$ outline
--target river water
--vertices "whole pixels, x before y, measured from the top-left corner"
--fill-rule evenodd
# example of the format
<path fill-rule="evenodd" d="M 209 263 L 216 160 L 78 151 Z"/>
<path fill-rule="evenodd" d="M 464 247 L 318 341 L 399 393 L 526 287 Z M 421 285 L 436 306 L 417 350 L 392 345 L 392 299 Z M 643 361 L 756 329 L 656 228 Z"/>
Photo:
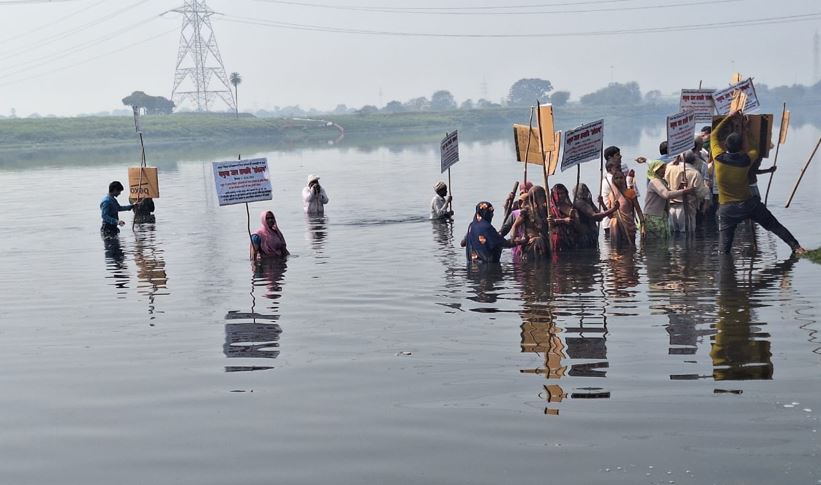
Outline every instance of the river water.
<path fill-rule="evenodd" d="M 498 268 L 471 270 L 458 246 L 477 201 L 487 199 L 499 206 L 521 171 L 508 138 L 477 140 L 465 135 L 453 174 L 456 219 L 453 227 L 426 221 L 433 184 L 440 179 L 436 144 L 354 147 L 347 144 L 243 153 L 245 157 L 267 156 L 273 173 L 274 201 L 251 204 L 251 226 L 257 228 L 261 210 L 273 209 L 293 254 L 287 261 L 254 268 L 248 261 L 245 206 L 218 207 L 209 163 L 237 156 L 217 147 L 207 155 L 157 157 L 161 188 L 156 225 L 125 227 L 116 245 L 100 240 L 98 205 L 111 179 L 125 179 L 133 150 L 91 164 L 84 154 L 59 164 L 34 152 L 27 162 L 0 167 L 0 321 L 0 457 L 0 483 L 9 484 L 446 483 L 720 483 L 821 483 L 818 432 L 821 403 L 820 268 L 809 261 L 789 259 L 788 247 L 759 227 L 754 250 L 748 233 L 740 233 L 732 260 L 718 258 L 712 235 L 621 254 L 603 245 L 600 253 L 569 257 L 551 266 L 523 267 L 512 264 L 508 253 Z M 821 168 L 811 167 L 790 210 L 782 205 L 820 131 L 814 126 L 795 127 L 781 153 L 770 206 L 806 247 L 821 246 L 815 204 Z M 325 220 L 305 220 L 299 195 L 309 172 L 318 174 L 330 197 Z M 605 141 L 622 145 L 625 160 L 654 153 L 661 133 L 646 129 L 638 139 Z M 583 167 L 582 179 L 597 188 L 597 161 Z M 576 174 L 566 173 L 553 178 L 570 186 Z"/>

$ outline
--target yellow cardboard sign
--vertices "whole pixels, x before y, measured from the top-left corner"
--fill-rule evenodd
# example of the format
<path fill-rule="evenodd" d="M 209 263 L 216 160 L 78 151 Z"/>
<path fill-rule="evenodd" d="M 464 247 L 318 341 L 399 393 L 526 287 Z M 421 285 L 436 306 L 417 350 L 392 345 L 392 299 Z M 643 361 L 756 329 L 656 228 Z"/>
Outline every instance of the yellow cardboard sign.
<path fill-rule="evenodd" d="M 515 146 L 517 157 L 517 161 L 523 162 L 527 159 L 527 163 L 543 165 L 543 159 L 541 151 L 541 143 L 538 128 L 532 128 L 526 125 L 513 124 Z M 528 143 L 528 134 L 531 136 Z"/>
<path fill-rule="evenodd" d="M 758 115 L 746 115 L 743 120 L 733 124 L 732 130 L 743 137 L 742 148 L 745 152 L 752 149 L 757 150 L 761 158 L 768 158 L 770 153 L 770 149 L 772 142 L 772 133 L 774 118 L 773 114 L 762 114 Z M 725 117 L 720 115 L 713 117 L 712 127 L 714 131 L 717 126 Z"/>
<path fill-rule="evenodd" d="M 741 73 L 737 72 L 731 76 L 730 80 L 730 84 L 733 85 L 740 83 L 743 79 Z"/>
<path fill-rule="evenodd" d="M 156 167 L 128 167 L 129 191 L 128 197 L 133 199 L 152 198 L 160 198 L 158 179 L 158 172 Z"/>
<path fill-rule="evenodd" d="M 780 127 L 779 139 L 778 143 L 783 145 L 786 141 L 790 120 L 790 111 L 786 110 L 783 114 Z"/>
<path fill-rule="evenodd" d="M 746 105 L 747 99 L 747 94 L 740 90 L 734 92 L 732 101 L 730 107 L 729 113 L 734 113 L 737 111 L 743 111 L 743 109 Z"/>
<path fill-rule="evenodd" d="M 548 169 L 548 175 L 554 175 L 559 162 L 562 132 L 557 130 L 554 134 L 554 150 L 549 153 L 550 157 Z"/>
<path fill-rule="evenodd" d="M 538 113 L 538 122 L 542 139 L 542 151 L 545 153 L 553 152 L 555 147 L 554 138 L 554 125 L 553 106 L 548 104 L 549 105 L 540 105 Z"/>

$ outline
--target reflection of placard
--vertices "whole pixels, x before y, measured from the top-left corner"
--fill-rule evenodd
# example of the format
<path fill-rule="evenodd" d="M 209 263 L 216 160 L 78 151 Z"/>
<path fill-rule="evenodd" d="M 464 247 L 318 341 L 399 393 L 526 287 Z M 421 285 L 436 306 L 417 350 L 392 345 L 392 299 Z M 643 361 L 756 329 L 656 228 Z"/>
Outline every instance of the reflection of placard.
<path fill-rule="evenodd" d="M 565 132 L 564 137 L 563 150 L 561 168 L 562 171 L 582 163 L 600 158 L 603 147 L 603 129 L 604 123 L 602 119 Z"/>
<path fill-rule="evenodd" d="M 668 155 L 672 157 L 694 148 L 695 122 L 695 114 L 691 112 L 681 112 L 667 117 L 666 131 L 667 131 Z"/>
<path fill-rule="evenodd" d="M 682 89 L 680 99 L 680 111 L 692 111 L 696 116 L 696 122 L 710 122 L 715 112 L 715 104 L 712 96 L 714 89 Z"/>
<path fill-rule="evenodd" d="M 558 165 L 561 143 L 562 134 L 561 131 L 556 131 L 554 135 L 554 145 L 555 149 L 550 153 L 550 158 L 548 170 L 548 175 L 553 175 L 555 172 Z"/>
<path fill-rule="evenodd" d="M 542 146 L 542 150 L 545 154 L 554 151 L 554 127 L 553 106 L 548 104 L 539 106 L 538 118 L 538 122 L 541 135 Z"/>
<path fill-rule="evenodd" d="M 746 127 L 742 128 L 737 120 L 731 130 L 743 136 L 742 148 L 745 152 L 751 149 L 757 150 L 761 158 L 765 158 L 769 157 L 774 117 L 771 113 L 762 115 L 747 115 L 743 117 Z M 724 116 L 714 116 L 712 125 L 714 131 L 717 126 L 724 118 Z"/>
<path fill-rule="evenodd" d="M 530 128 L 530 126 L 514 124 L 513 127 L 517 161 L 522 162 L 527 161 L 527 163 L 542 165 L 543 161 L 540 145 L 540 140 L 538 128 Z M 528 142 L 528 132 L 530 135 L 530 139 Z"/>
<path fill-rule="evenodd" d="M 158 179 L 158 171 L 156 167 L 128 167 L 129 193 L 129 199 L 150 198 L 160 198 Z"/>
<path fill-rule="evenodd" d="M 783 144 L 786 142 L 789 125 L 790 119 L 790 111 L 785 111 L 782 117 L 779 135 L 779 144 Z"/>
<path fill-rule="evenodd" d="M 441 160 L 441 172 L 443 173 L 449 169 L 454 164 L 459 161 L 458 140 L 458 131 L 454 131 L 454 132 L 447 134 L 440 144 Z"/>
<path fill-rule="evenodd" d="M 713 97 L 718 114 L 725 115 L 729 113 L 732 101 L 734 96 L 734 92 L 739 90 L 745 92 L 747 99 L 743 111 L 748 112 L 757 110 L 760 106 L 751 77 L 748 79 L 713 93 Z"/>
<path fill-rule="evenodd" d="M 213 170 L 215 185 L 220 206 L 267 200 L 272 200 L 272 189 L 269 175 L 267 159 L 259 159 L 219 162 L 213 162 Z"/>

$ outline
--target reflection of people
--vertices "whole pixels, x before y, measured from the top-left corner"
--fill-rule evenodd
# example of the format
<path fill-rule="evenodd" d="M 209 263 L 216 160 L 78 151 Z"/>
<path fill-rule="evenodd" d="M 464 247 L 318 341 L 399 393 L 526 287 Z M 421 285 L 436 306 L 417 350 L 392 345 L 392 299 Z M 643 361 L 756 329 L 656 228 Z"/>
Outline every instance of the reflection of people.
<path fill-rule="evenodd" d="M 743 221 L 751 219 L 783 240 L 798 255 L 806 252 L 791 233 L 782 225 L 764 205 L 758 197 L 753 195 L 750 189 L 748 176 L 758 158 L 758 152 L 754 150 L 744 153 L 742 149 L 743 139 L 738 133 L 732 132 L 722 141 L 722 137 L 742 115 L 738 112 L 733 115 L 725 117 L 712 132 L 710 144 L 715 165 L 715 179 L 719 192 L 719 210 L 720 250 L 724 253 L 729 253 L 732 247 L 736 226 Z"/>
<path fill-rule="evenodd" d="M 141 199 L 129 198 L 129 200 L 133 205 L 134 217 L 134 221 L 136 224 L 147 223 L 155 223 L 156 219 L 153 213 L 155 210 L 155 206 L 152 198 L 143 198 Z"/>
<path fill-rule="evenodd" d="M 251 259 L 256 260 L 265 257 L 281 258 L 289 255 L 284 237 L 278 227 L 274 214 L 270 211 L 263 211 L 261 214 L 261 226 L 251 237 Z"/>
<path fill-rule="evenodd" d="M 453 198 L 448 193 L 448 189 L 445 183 L 440 181 L 433 187 L 436 194 L 431 201 L 430 214 L 430 220 L 446 220 L 451 218 L 453 214 L 453 210 L 450 210 L 450 204 Z"/>
<path fill-rule="evenodd" d="M 330 202 L 323 187 L 320 186 L 319 181 L 319 177 L 315 175 L 309 175 L 307 182 L 307 186 L 304 188 L 302 193 L 304 205 L 304 211 L 310 215 L 320 215 L 324 214 L 324 205 Z"/>
<path fill-rule="evenodd" d="M 494 207 L 488 202 L 484 201 L 477 204 L 474 219 L 470 224 L 465 238 L 461 242 L 461 246 L 466 248 L 466 256 L 468 261 L 488 263 L 495 263 L 499 262 L 503 247 L 514 247 L 514 242 L 506 239 L 500 235 L 491 223 L 494 212 Z"/>
<path fill-rule="evenodd" d="M 327 219 L 323 216 L 306 216 L 306 234 L 311 244 L 312 248 L 318 252 L 321 252 L 324 246 L 324 242 L 327 236 Z"/>
<path fill-rule="evenodd" d="M 737 280 L 735 264 L 731 256 L 723 255 L 720 262 L 718 303 L 718 319 L 710 353 L 713 363 L 715 380 L 772 379 L 774 367 L 771 359 L 770 342 L 762 338 L 768 335 L 763 332 L 757 332 L 752 320 L 752 309 L 757 306 L 751 297 L 756 290 L 766 289 L 791 271 L 797 259 L 791 258 L 778 264 L 773 268 L 762 271 L 760 278 L 746 285 Z"/>
<path fill-rule="evenodd" d="M 108 194 L 105 196 L 100 204 L 102 222 L 101 233 L 106 237 L 111 237 L 119 234 L 119 226 L 125 225 L 124 221 L 119 220 L 118 212 L 132 210 L 133 205 L 120 206 L 116 198 L 121 194 L 124 189 L 123 185 L 118 181 L 114 181 L 109 184 Z"/>

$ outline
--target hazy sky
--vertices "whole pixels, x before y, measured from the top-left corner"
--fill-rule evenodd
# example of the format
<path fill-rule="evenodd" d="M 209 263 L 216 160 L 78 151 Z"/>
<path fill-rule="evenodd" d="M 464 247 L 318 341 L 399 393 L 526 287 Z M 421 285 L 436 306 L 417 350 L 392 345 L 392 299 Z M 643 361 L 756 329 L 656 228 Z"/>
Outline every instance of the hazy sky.
<path fill-rule="evenodd" d="M 340 102 L 354 107 L 429 95 L 437 89 L 449 89 L 459 101 L 483 97 L 483 80 L 488 98 L 497 102 L 519 77 L 549 78 L 556 89 L 569 90 L 575 99 L 612 81 L 638 80 L 643 90 L 659 89 L 668 94 L 683 87 L 724 86 L 734 69 L 770 85 L 813 82 L 813 35 L 821 26 L 821 3 L 817 0 L 514 0 L 292 0 L 209 0 L 208 5 L 222 14 L 212 18 L 227 72 L 241 72 L 240 109 L 253 110 L 289 105 L 330 109 Z M 8 115 L 13 107 L 21 117 L 33 113 L 66 115 L 122 108 L 120 99 L 136 90 L 169 97 L 172 87 L 181 20 L 178 14 L 159 15 L 182 4 L 183 0 L 69 0 L 48 2 L 0 0 L 0 114 Z M 548 34 L 543 37 L 442 37 L 328 32 L 338 29 L 388 33 L 510 35 Z M 765 19 L 764 24 L 709 30 L 685 30 L 693 27 Z M 634 32 L 659 29 L 651 34 Z M 249 20 L 269 25 L 250 25 Z"/>

